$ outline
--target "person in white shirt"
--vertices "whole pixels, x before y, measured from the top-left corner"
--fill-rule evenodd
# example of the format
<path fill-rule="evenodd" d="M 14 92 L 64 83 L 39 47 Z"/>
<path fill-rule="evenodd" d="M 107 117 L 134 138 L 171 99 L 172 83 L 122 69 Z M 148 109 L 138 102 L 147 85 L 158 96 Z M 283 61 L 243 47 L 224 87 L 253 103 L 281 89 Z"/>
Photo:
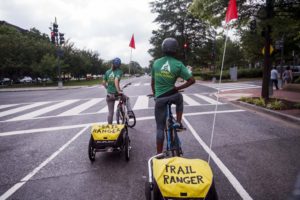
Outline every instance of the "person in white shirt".
<path fill-rule="evenodd" d="M 276 67 L 273 67 L 272 71 L 271 69 L 271 75 L 272 87 L 274 83 L 277 91 L 278 89 L 279 91 L 278 84 L 278 70 L 277 72 Z"/>

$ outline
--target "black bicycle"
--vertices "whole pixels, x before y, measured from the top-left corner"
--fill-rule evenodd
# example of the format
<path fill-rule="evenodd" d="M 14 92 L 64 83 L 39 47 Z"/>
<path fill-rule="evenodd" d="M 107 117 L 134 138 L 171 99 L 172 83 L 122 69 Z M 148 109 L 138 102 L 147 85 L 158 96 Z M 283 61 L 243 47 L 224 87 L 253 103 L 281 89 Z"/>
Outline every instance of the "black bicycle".
<path fill-rule="evenodd" d="M 116 118 L 117 124 L 126 124 L 128 127 L 133 128 L 136 124 L 136 119 L 135 115 L 133 111 L 131 113 L 129 117 L 126 106 L 126 102 L 127 103 L 125 98 L 123 94 L 119 94 L 121 95 L 117 95 L 118 101 L 119 101 L 117 107 L 116 114 Z M 132 84 L 130 83 L 126 83 L 122 88 L 122 90 Z"/>

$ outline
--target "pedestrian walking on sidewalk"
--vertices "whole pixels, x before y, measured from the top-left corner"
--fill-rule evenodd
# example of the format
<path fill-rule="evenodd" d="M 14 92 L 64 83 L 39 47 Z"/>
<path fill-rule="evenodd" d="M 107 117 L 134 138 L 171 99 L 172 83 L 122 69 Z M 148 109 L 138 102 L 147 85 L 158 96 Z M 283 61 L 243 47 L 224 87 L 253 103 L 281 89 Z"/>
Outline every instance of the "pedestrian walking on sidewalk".
<path fill-rule="evenodd" d="M 278 75 L 279 75 L 277 70 L 276 67 L 273 67 L 272 71 L 271 69 L 271 75 L 272 87 L 274 83 L 277 91 L 278 89 L 279 91 L 278 84 Z"/>
<path fill-rule="evenodd" d="M 288 66 L 285 70 L 283 74 L 283 78 L 284 84 L 286 84 L 291 83 L 293 79 L 292 70 L 291 71 L 290 66 Z"/>

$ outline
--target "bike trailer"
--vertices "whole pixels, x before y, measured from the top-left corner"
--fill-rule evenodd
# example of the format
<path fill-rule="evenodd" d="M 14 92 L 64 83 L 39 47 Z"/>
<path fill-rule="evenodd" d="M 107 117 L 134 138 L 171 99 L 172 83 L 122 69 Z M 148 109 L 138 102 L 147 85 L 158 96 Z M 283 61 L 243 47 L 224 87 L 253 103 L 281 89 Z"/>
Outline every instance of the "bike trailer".
<path fill-rule="evenodd" d="M 93 148 L 98 149 L 104 149 L 107 147 L 111 147 L 115 148 L 119 147 L 123 145 L 124 134 L 126 130 L 125 129 L 125 125 L 123 124 L 100 124 L 96 124 L 92 126 L 91 133 L 93 141 Z"/>
<path fill-rule="evenodd" d="M 206 161 L 199 159 L 190 159 L 179 157 L 173 157 L 169 158 L 160 159 L 154 158 L 152 161 L 152 167 L 154 180 L 157 185 L 162 196 L 166 199 L 202 199 L 206 197 L 210 189 L 213 182 L 213 174 L 211 169 L 209 165 Z"/>

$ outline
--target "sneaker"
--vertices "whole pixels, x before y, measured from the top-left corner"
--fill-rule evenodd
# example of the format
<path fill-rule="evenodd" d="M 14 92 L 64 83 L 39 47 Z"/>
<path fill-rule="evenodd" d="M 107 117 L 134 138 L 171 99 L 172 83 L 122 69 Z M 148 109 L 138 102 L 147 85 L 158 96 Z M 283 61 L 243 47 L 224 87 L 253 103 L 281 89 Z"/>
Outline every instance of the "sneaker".
<path fill-rule="evenodd" d="M 185 131 L 186 130 L 186 126 L 185 128 L 181 123 L 180 125 L 177 129 L 178 132 Z"/>
<path fill-rule="evenodd" d="M 129 118 L 134 118 L 134 114 L 133 111 L 128 111 L 127 113 Z"/>

